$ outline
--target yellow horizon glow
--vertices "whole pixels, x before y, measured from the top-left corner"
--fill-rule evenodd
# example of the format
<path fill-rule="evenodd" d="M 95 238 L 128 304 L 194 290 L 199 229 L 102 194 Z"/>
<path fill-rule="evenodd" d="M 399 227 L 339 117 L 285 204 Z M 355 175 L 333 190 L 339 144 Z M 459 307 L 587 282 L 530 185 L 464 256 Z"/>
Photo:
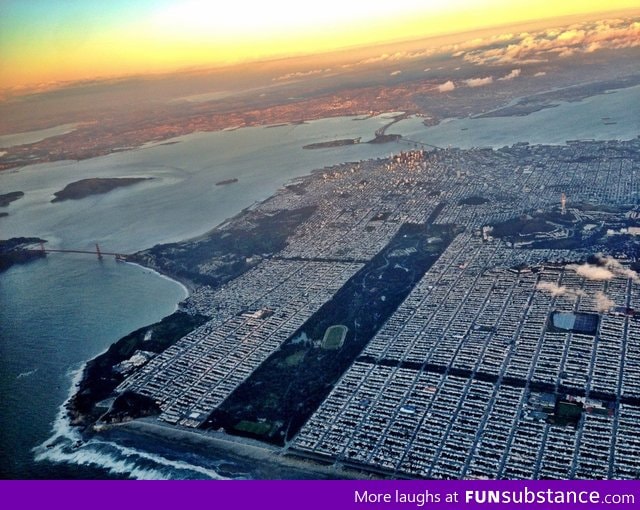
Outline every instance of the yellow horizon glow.
<path fill-rule="evenodd" d="M 8 35 L 0 36 L 0 89 L 23 87 L 46 83 L 175 71 L 181 68 L 212 66 L 304 54 L 322 53 L 352 47 L 450 34 L 542 19 L 593 14 L 604 10 L 600 0 L 543 0 L 524 4 L 508 0 L 396 0 L 392 2 L 377 2 L 354 0 L 326 0 L 317 4 L 287 1 L 253 2 L 211 2 L 194 0 L 185 2 L 166 1 L 145 5 L 136 11 L 115 2 L 114 12 L 100 13 L 97 23 L 87 27 L 57 11 L 59 19 L 53 16 L 50 26 L 41 21 L 36 33 L 21 34 L 19 23 L 29 24 L 29 18 L 0 21 L 0 33 L 6 22 Z M 637 1 L 611 0 L 606 5 L 607 11 L 637 8 Z"/>

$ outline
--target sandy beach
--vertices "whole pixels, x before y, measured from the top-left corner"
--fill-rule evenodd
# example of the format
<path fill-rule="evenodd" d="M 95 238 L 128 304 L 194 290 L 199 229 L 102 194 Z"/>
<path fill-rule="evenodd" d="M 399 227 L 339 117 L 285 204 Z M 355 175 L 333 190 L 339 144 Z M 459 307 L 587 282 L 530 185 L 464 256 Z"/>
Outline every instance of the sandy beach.
<path fill-rule="evenodd" d="M 286 449 L 266 444 L 247 438 L 231 436 L 226 433 L 185 429 L 160 422 L 153 418 L 144 418 L 106 427 L 98 432 L 104 439 L 135 444 L 137 448 L 148 449 L 168 449 L 177 454 L 188 456 L 193 453 L 211 459 L 220 459 L 221 463 L 217 471 L 226 478 L 272 479 L 370 479 L 370 474 L 344 468 L 340 466 L 324 464 L 286 454 Z"/>

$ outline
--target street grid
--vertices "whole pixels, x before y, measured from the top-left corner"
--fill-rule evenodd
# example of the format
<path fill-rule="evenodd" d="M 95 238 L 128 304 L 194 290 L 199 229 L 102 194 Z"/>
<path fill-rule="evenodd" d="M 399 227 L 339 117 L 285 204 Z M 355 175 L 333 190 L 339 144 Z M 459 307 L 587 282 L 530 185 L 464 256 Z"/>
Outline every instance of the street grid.
<path fill-rule="evenodd" d="M 603 242 L 584 248 L 563 248 L 557 243 L 581 229 L 585 238 L 606 227 L 608 239 L 624 231 L 626 220 L 636 215 L 639 201 L 640 139 L 624 142 L 571 142 L 561 146 L 518 145 L 501 149 L 411 151 L 386 159 L 344 164 L 322 170 L 295 182 L 305 191 L 285 189 L 256 207 L 265 214 L 315 205 L 314 215 L 297 229 L 280 253 L 266 254 L 252 270 L 218 289 L 198 287 L 183 306 L 186 310 L 206 314 L 213 318 L 125 379 L 117 391 L 131 390 L 153 398 L 162 409 L 161 420 L 189 427 L 199 426 L 218 405 L 396 235 L 403 223 L 454 225 L 464 228 L 421 279 L 335 385 L 332 391 L 285 450 L 394 476 L 437 478 L 637 478 L 640 474 L 640 443 L 634 434 L 640 419 L 640 322 L 630 309 L 640 310 L 640 285 L 623 252 L 606 253 L 617 260 L 608 279 L 588 279 L 577 269 L 596 250 L 607 251 Z M 573 224 L 559 222 L 553 230 L 515 240 L 494 238 L 486 226 L 543 211 L 560 214 L 560 194 L 565 193 Z M 554 313 L 597 315 L 597 328 L 594 334 L 548 327 Z M 552 423 L 558 401 L 582 405 L 576 424 Z M 460 203 L 470 197 L 483 197 L 475 206 Z"/>

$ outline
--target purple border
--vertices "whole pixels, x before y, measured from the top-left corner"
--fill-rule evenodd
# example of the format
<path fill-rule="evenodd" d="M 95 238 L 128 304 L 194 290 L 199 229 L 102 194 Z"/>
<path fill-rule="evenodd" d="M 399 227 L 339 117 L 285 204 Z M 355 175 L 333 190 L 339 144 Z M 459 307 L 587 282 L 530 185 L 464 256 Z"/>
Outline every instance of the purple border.
<path fill-rule="evenodd" d="M 92 510 L 116 510 L 133 508 L 142 510 L 231 509 L 323 510 L 383 508 L 407 510 L 421 508 L 432 510 L 444 509 L 475 508 L 515 509 L 530 508 L 586 509 L 611 507 L 629 509 L 640 508 L 640 481 L 473 481 L 32 481 L 1 481 L 3 507 L 10 509 L 57 509 L 84 508 Z M 525 502 L 506 502 L 509 497 L 523 498 Z M 573 504 L 567 500 L 573 497 L 581 499 L 582 503 Z M 486 501 L 497 497 L 502 499 L 500 503 Z M 406 498 L 411 501 L 399 502 L 397 498 Z M 613 503 L 604 499 L 614 497 Z M 356 498 L 366 500 L 357 503 Z"/>

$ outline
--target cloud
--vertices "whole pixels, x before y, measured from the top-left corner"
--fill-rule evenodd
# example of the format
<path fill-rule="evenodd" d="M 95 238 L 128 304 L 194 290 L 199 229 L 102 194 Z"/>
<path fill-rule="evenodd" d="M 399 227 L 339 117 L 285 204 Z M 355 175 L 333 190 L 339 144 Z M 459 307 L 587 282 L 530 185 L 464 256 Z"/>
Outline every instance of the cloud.
<path fill-rule="evenodd" d="M 479 87 L 488 85 L 492 83 L 493 83 L 493 79 L 492 75 L 487 77 L 479 78 L 473 78 L 464 80 L 464 83 L 469 87 Z"/>
<path fill-rule="evenodd" d="M 584 41 L 587 33 L 583 30 L 577 30 L 573 29 L 560 33 L 556 38 L 557 41 L 565 41 L 574 43 L 578 43 Z"/>
<path fill-rule="evenodd" d="M 640 283 L 640 276 L 637 272 L 632 270 L 628 268 L 625 268 L 617 271 L 616 270 L 616 274 L 625 277 L 632 279 L 635 283 Z"/>
<path fill-rule="evenodd" d="M 508 34 L 501 34 L 495 35 L 489 38 L 476 38 L 462 42 L 449 45 L 441 46 L 437 51 L 441 53 L 446 52 L 451 52 L 454 57 L 464 56 L 467 51 L 507 42 L 513 40 L 516 36 L 510 33 Z"/>
<path fill-rule="evenodd" d="M 560 286 L 554 283 L 550 282 L 541 282 L 536 285 L 537 290 L 538 289 L 549 293 L 553 296 L 557 296 L 566 294 L 567 290 L 566 286 Z"/>
<path fill-rule="evenodd" d="M 614 269 L 621 269 L 624 267 L 618 260 L 613 257 L 606 255 L 601 254 L 603 253 L 597 253 L 596 257 L 599 263 L 609 268 Z"/>
<path fill-rule="evenodd" d="M 640 22 L 628 19 L 624 20 L 618 19 L 593 22 L 586 22 L 568 27 L 543 30 L 531 33 L 525 32 L 507 39 L 508 44 L 496 45 L 496 43 L 476 47 L 465 53 L 463 58 L 467 61 L 478 65 L 545 62 L 552 58 L 562 58 L 581 53 L 588 53 L 602 49 L 618 49 L 640 47 Z"/>
<path fill-rule="evenodd" d="M 446 92 L 453 91 L 456 87 L 452 80 L 450 80 L 440 85 L 439 84 L 437 88 L 439 92 Z"/>
<path fill-rule="evenodd" d="M 392 72 L 391 71 L 390 76 L 396 76 L 401 74 L 402 72 L 401 70 L 397 70 Z"/>
<path fill-rule="evenodd" d="M 449 54 L 463 59 L 468 62 L 479 65 L 499 65 L 544 63 L 553 58 L 561 58 L 580 53 L 588 53 L 602 49 L 612 49 L 640 47 L 640 22 L 635 19 L 613 19 L 594 22 L 590 21 L 563 27 L 559 27 L 529 32 L 497 34 L 489 37 L 475 38 L 462 42 L 437 46 L 431 46 L 411 51 L 407 50 L 379 54 L 357 61 L 340 65 L 345 69 L 361 66 L 389 62 L 396 62 L 422 58 L 438 54 Z"/>
<path fill-rule="evenodd" d="M 559 48 L 556 50 L 559 57 L 568 57 L 573 55 L 577 53 L 577 50 L 567 47 L 562 47 L 564 48 Z"/>
<path fill-rule="evenodd" d="M 437 52 L 437 48 L 428 48 L 414 51 L 400 51 L 393 53 L 384 53 L 361 60 L 351 64 L 344 65 L 341 67 L 349 67 L 374 64 L 384 62 L 395 62 L 405 60 L 415 59 L 432 55 Z"/>
<path fill-rule="evenodd" d="M 293 72 L 289 73 L 273 78 L 272 81 L 280 81 L 293 80 L 307 77 L 325 73 L 329 72 L 332 70 L 329 68 L 325 69 L 317 69 L 301 72 Z"/>
<path fill-rule="evenodd" d="M 568 269 L 574 270 L 578 275 L 583 277 L 589 280 L 600 281 L 604 281 L 613 279 L 615 275 L 607 268 L 595 265 L 584 263 L 585 264 L 577 265 L 573 264 L 568 266 L 567 265 Z"/>
<path fill-rule="evenodd" d="M 545 76 L 547 73 L 544 71 L 539 71 L 541 72 L 536 72 L 534 75 L 534 77 L 538 77 Z"/>
<path fill-rule="evenodd" d="M 596 307 L 599 312 L 605 312 L 614 307 L 616 303 L 612 300 L 601 291 L 597 291 L 595 295 Z"/>
<path fill-rule="evenodd" d="M 385 53 L 380 55 L 368 58 L 360 61 L 355 64 L 358 65 L 363 65 L 381 62 L 389 60 L 392 58 L 389 54 Z"/>
<path fill-rule="evenodd" d="M 560 286 L 555 283 L 551 282 L 541 282 L 536 285 L 536 289 L 546 292 L 550 293 L 553 297 L 564 296 L 573 298 L 580 297 L 585 295 L 584 291 L 577 289 L 570 289 L 565 286 Z"/>
<path fill-rule="evenodd" d="M 598 254 L 597 257 L 600 263 L 605 266 L 608 270 L 612 271 L 615 275 L 623 277 L 632 279 L 635 283 L 640 283 L 640 275 L 635 271 L 622 265 L 618 260 L 610 256 L 603 256 L 602 254 Z"/>
<path fill-rule="evenodd" d="M 572 264 L 567 266 L 567 268 L 573 270 L 579 275 L 589 280 L 598 281 L 607 281 L 617 277 L 627 278 L 632 279 L 635 283 L 640 283 L 640 276 L 636 271 L 624 266 L 621 262 L 614 258 L 609 256 L 605 256 L 597 253 L 598 265 L 586 263 L 580 265 Z"/>
<path fill-rule="evenodd" d="M 570 299 L 575 299 L 579 297 L 587 297 L 587 293 L 581 289 L 574 289 L 564 286 L 560 286 L 552 282 L 539 282 L 536 287 L 538 290 L 549 293 L 554 297 L 566 297 Z M 606 312 L 616 306 L 615 302 L 602 291 L 598 291 L 594 294 L 589 296 L 595 301 L 595 306 L 598 312 Z"/>
<path fill-rule="evenodd" d="M 521 72 L 521 69 L 517 68 L 519 69 L 513 69 L 510 73 L 498 79 L 502 81 L 507 80 L 511 80 L 516 78 L 520 76 Z"/>

